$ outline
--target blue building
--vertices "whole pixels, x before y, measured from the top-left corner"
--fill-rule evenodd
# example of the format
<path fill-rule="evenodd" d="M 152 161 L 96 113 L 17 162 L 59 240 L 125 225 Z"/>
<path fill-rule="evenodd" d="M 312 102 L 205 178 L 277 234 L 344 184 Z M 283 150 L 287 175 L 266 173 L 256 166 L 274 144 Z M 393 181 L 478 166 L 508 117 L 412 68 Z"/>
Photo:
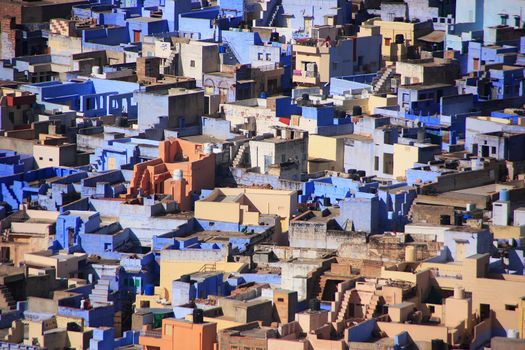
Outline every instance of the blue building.
<path fill-rule="evenodd" d="M 119 169 L 132 170 L 134 165 L 148 159 L 153 159 L 158 157 L 158 148 L 159 142 L 143 138 L 120 138 L 118 139 L 108 140 L 104 142 L 104 146 L 96 149 L 94 154 L 90 155 L 90 162 L 95 170 L 100 171 L 104 171 L 114 169 Z"/>
<path fill-rule="evenodd" d="M 44 168 L 0 177 L 0 199 L 5 202 L 9 206 L 11 210 L 16 211 L 21 203 L 25 201 L 32 202 L 37 202 L 41 206 L 49 210 L 54 210 L 79 198 L 78 192 L 76 190 L 74 184 L 79 182 L 84 178 L 88 176 L 86 172 L 81 170 L 62 168 Z"/>
<path fill-rule="evenodd" d="M 17 152 L 8 150 L 0 150 L 0 177 L 5 176 L 26 172 L 33 170 L 34 166 L 34 159 L 32 155 L 22 154 L 18 154 Z"/>
<path fill-rule="evenodd" d="M 60 107 L 67 106 L 71 109 L 82 113 L 87 117 L 92 117 L 109 115 L 113 115 L 117 116 L 126 115 L 131 119 L 137 119 L 137 106 L 136 102 L 133 98 L 133 92 L 139 89 L 139 84 L 114 80 L 96 79 L 90 79 L 85 81 L 66 82 L 62 83 L 57 81 L 23 85 L 22 90 L 30 91 L 37 94 L 37 103 L 43 106 L 48 110 L 52 110 L 56 107 Z"/>

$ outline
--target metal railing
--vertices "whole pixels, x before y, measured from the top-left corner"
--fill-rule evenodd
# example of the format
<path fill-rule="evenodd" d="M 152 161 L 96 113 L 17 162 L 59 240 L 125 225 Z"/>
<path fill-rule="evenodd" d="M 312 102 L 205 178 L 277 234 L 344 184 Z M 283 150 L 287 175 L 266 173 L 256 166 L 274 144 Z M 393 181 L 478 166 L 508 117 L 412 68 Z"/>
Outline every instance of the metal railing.
<path fill-rule="evenodd" d="M 162 330 L 144 330 L 140 332 L 140 334 L 141 336 L 155 338 L 162 338 Z"/>

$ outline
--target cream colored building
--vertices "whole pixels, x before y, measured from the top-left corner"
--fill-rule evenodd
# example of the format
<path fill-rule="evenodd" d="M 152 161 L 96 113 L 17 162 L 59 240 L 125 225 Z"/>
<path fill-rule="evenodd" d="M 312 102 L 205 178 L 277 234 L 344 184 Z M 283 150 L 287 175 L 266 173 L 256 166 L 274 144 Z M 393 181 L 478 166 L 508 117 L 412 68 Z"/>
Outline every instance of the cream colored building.
<path fill-rule="evenodd" d="M 415 163 L 426 163 L 429 161 L 433 160 L 433 156 L 440 153 L 440 149 L 439 146 L 431 144 L 394 144 L 394 150 L 393 154 L 394 160 L 393 167 L 394 165 L 393 176 L 397 179 L 405 179 L 406 171 L 414 166 Z"/>
<path fill-rule="evenodd" d="M 287 231 L 290 218 L 297 212 L 297 191 L 241 188 L 216 188 L 207 197 L 195 202 L 195 218 L 205 220 L 238 223 L 242 225 L 259 225 L 261 216 L 266 214 L 277 215 L 281 218 L 282 231 Z"/>
<path fill-rule="evenodd" d="M 33 146 L 33 155 L 38 168 L 52 167 L 65 166 L 75 166 L 77 159 L 76 144 L 64 144 L 58 145 L 38 144 Z"/>
<path fill-rule="evenodd" d="M 219 63 L 219 53 L 218 44 L 214 43 L 197 41 L 189 41 L 191 42 L 176 44 L 176 49 L 179 53 L 179 59 L 177 63 L 177 75 L 179 75 L 196 79 L 197 86 L 202 86 L 203 74 L 212 72 L 216 72 L 220 70 Z"/>
<path fill-rule="evenodd" d="M 385 65 L 389 65 L 393 62 L 405 60 L 407 55 L 407 47 L 417 45 L 417 39 L 432 32 L 433 28 L 432 22 L 421 22 L 417 23 L 407 22 L 383 21 L 379 18 L 373 18 L 364 23 L 368 26 L 378 26 L 382 39 L 381 52 Z M 404 44 L 396 44 L 395 41 L 397 35 L 403 35 L 404 40 Z"/>
<path fill-rule="evenodd" d="M 293 82 L 302 85 L 317 85 L 321 83 L 328 83 L 331 77 L 350 75 L 365 73 L 374 73 L 378 71 L 380 67 L 380 54 L 381 38 L 379 34 L 379 29 L 370 27 L 370 30 L 361 32 L 356 36 L 335 39 L 335 36 L 319 36 L 323 39 L 308 39 L 307 41 L 299 42 L 293 45 L 293 51 L 295 55 L 295 68 L 293 74 Z"/>
<path fill-rule="evenodd" d="M 313 173 L 326 170 L 339 171 L 344 171 L 344 143 L 346 135 L 330 136 L 310 135 L 308 141 L 309 139 L 308 147 L 309 151 L 308 156 L 308 173 Z"/>

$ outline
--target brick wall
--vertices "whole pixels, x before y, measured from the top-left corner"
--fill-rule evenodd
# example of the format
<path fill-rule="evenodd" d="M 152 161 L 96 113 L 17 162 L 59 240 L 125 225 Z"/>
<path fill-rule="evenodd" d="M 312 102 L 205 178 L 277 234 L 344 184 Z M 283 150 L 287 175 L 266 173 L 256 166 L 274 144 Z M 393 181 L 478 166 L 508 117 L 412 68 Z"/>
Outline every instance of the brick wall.
<path fill-rule="evenodd" d="M 16 17 L 2 16 L 0 20 L 0 59 L 8 59 L 16 56 L 16 32 L 15 25 Z M 4 4 L 0 4 L 0 7 L 4 6 Z"/>

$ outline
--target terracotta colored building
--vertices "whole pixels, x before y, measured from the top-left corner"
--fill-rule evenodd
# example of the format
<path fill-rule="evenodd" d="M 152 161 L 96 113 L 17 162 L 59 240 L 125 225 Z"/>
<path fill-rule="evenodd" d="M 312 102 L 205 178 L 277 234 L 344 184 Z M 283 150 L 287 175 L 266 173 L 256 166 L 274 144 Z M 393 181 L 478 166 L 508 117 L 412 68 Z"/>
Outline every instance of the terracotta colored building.
<path fill-rule="evenodd" d="M 214 350 L 216 345 L 217 327 L 216 323 L 201 322 L 198 319 L 197 322 L 168 318 L 162 320 L 162 328 L 157 330 L 144 330 L 139 339 L 139 344 L 142 345 L 144 350 L 177 350 L 181 349 L 202 350 Z"/>
<path fill-rule="evenodd" d="M 135 165 L 133 175 L 127 195 L 133 198 L 142 190 L 142 195 L 159 194 L 170 194 L 174 200 L 178 202 L 181 210 L 191 210 L 192 206 L 191 196 L 193 192 L 206 188 L 213 188 L 215 184 L 215 155 L 212 153 L 208 154 L 203 151 L 203 145 L 190 142 L 185 140 L 172 138 L 162 142 L 159 147 L 160 158 L 155 159 Z"/>

